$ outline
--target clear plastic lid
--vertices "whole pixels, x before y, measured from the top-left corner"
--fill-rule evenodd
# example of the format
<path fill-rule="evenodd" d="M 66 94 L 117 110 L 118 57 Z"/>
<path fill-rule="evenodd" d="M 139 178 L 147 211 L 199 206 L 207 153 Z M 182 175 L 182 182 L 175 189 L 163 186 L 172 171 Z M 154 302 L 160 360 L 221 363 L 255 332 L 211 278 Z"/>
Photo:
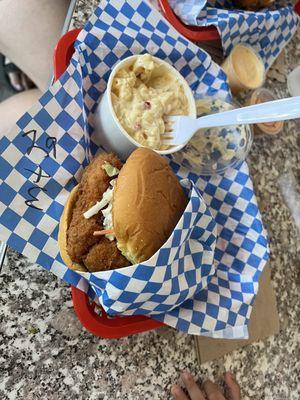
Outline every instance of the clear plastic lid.
<path fill-rule="evenodd" d="M 227 168 L 235 166 L 245 159 L 251 147 L 253 135 L 250 125 L 237 125 L 239 126 L 222 127 L 203 129 L 199 130 L 193 137 L 190 142 L 186 145 L 182 151 L 173 154 L 172 157 L 175 161 L 180 163 L 194 172 L 203 175 L 223 174 Z M 219 99 L 208 98 L 196 101 L 198 117 L 229 110 L 236 108 L 236 106 L 232 104 Z"/>
<path fill-rule="evenodd" d="M 245 105 L 253 105 L 262 103 L 270 101 L 276 100 L 276 96 L 269 90 L 264 88 L 260 88 L 253 91 L 248 98 Z M 265 134 L 270 136 L 275 135 L 282 131 L 284 125 L 284 121 L 278 121 L 274 122 L 254 124 L 254 134 Z"/>

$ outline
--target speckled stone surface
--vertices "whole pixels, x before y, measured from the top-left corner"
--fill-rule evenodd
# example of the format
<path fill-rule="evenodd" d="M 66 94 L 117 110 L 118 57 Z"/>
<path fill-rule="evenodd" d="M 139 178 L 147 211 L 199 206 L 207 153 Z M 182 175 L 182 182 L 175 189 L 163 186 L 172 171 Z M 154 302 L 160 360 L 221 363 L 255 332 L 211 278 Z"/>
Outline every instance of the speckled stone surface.
<path fill-rule="evenodd" d="M 249 163 L 265 225 L 268 229 L 270 238 L 272 276 L 277 297 L 281 329 L 277 336 L 234 352 L 215 362 L 198 365 L 192 337 L 167 328 L 119 340 L 101 340 L 84 331 L 73 312 L 69 288 L 52 275 L 10 250 L 0 277 L 0 399 L 50 400 L 73 399 L 137 400 L 142 399 L 170 399 L 169 391 L 171 383 L 177 380 L 180 369 L 188 368 L 200 377 L 212 377 L 217 379 L 227 368 L 235 372 L 242 387 L 243 399 L 268 400 L 298 400 L 300 395 L 299 378 L 300 373 L 299 340 L 299 310 L 300 300 L 297 273 L 299 266 L 300 235 L 291 216 L 290 211 L 283 201 L 279 183 L 280 177 L 286 174 L 300 184 L 300 128 L 294 121 L 286 124 L 284 132 L 276 138 L 256 138 L 249 159 Z M 74 16 L 74 24 L 78 27 L 87 19 L 98 1 L 79 0 Z M 288 47 L 285 55 L 289 71 L 300 62 L 300 30 Z M 268 79 L 267 86 L 271 88 L 281 97 L 287 95 L 286 83 Z"/>

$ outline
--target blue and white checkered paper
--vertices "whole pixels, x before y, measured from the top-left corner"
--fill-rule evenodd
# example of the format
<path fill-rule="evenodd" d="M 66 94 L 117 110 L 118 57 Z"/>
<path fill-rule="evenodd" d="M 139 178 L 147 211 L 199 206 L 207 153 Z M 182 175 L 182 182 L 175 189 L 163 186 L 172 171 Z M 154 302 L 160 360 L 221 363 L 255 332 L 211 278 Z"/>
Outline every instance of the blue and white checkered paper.
<path fill-rule="evenodd" d="M 189 192 L 189 202 L 182 216 L 171 235 L 163 246 L 155 255 L 145 262 L 116 270 L 93 273 L 82 273 L 90 282 L 106 312 L 112 315 L 120 314 L 129 315 L 144 314 L 159 315 L 173 310 L 205 288 L 215 272 L 214 263 L 214 254 L 216 242 L 216 224 L 197 187 L 189 179 L 183 179 L 181 183 Z"/>
<path fill-rule="evenodd" d="M 222 42 L 224 54 L 228 55 L 234 46 L 241 42 L 247 43 L 255 48 L 262 58 L 267 69 L 270 67 L 284 47 L 293 36 L 297 28 L 299 18 L 293 9 L 293 5 L 287 5 L 287 1 L 277 0 L 273 8 L 254 12 L 235 9 L 233 3 L 228 0 L 208 0 L 206 4 L 201 0 L 169 0 L 171 6 L 176 14 L 182 19 L 185 24 L 195 26 L 207 26 L 214 25 L 218 29 Z"/>
<path fill-rule="evenodd" d="M 224 98 L 230 95 L 224 74 L 206 53 L 183 38 L 145 1 L 130 0 L 125 2 L 111 0 L 102 2 L 78 38 L 75 53 L 65 74 L 45 93 L 37 104 L 19 120 L 16 127 L 5 137 L 0 140 L 0 239 L 67 282 L 86 292 L 93 298 L 97 297 L 109 314 L 149 314 L 167 324 L 187 333 L 230 338 L 247 337 L 247 325 L 251 311 L 251 306 L 258 288 L 258 279 L 268 257 L 267 241 L 246 164 L 226 172 L 224 176 L 200 177 L 170 160 L 170 165 L 179 178 L 194 183 L 190 192 L 190 202 L 182 218 L 170 238 L 154 257 L 143 264 L 107 272 L 81 274 L 69 269 L 62 263 L 57 244 L 58 223 L 65 203 L 89 158 L 99 149 L 101 138 L 93 135 L 93 113 L 105 88 L 112 67 L 122 58 L 146 51 L 173 64 L 187 80 L 196 96 L 218 95 Z"/>

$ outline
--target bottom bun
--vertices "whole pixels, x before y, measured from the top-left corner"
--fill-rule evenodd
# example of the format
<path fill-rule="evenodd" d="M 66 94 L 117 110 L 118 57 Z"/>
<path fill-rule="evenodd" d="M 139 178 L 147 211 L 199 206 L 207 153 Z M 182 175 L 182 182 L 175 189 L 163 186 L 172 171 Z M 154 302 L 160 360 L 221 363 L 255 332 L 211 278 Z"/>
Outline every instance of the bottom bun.
<path fill-rule="evenodd" d="M 58 242 L 59 247 L 61 256 L 63 260 L 67 267 L 75 271 L 88 272 L 88 270 L 82 265 L 72 261 L 67 251 L 67 233 L 71 218 L 72 214 L 72 210 L 76 201 L 77 197 L 77 192 L 78 186 L 75 186 L 71 192 L 66 204 L 62 215 L 60 221 L 59 225 Z"/>

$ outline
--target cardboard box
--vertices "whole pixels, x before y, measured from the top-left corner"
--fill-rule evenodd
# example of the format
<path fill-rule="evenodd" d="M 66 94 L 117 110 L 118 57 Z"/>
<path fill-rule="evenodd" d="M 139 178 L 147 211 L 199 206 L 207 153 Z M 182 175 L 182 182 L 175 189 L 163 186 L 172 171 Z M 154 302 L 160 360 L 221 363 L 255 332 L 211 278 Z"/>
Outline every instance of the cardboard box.
<path fill-rule="evenodd" d="M 249 324 L 249 339 L 245 340 L 235 340 L 215 339 L 203 337 L 195 337 L 197 356 L 200 364 L 219 358 L 226 354 L 231 352 L 237 349 L 266 338 L 279 332 L 279 318 L 277 310 L 276 299 L 274 291 L 272 286 L 269 266 L 267 265 L 262 273 L 259 284 L 259 290 L 253 306 Z"/>

